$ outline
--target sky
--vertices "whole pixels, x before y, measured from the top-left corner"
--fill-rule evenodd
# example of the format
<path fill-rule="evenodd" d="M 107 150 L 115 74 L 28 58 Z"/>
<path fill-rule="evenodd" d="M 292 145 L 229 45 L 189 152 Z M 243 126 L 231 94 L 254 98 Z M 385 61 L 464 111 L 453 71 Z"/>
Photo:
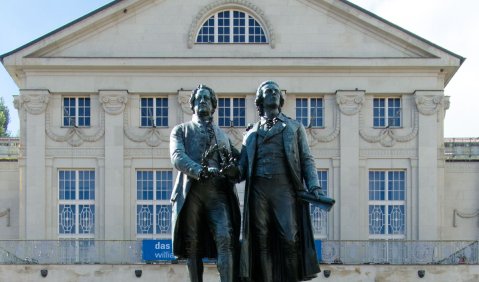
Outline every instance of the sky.
<path fill-rule="evenodd" d="M 445 95 L 450 96 L 451 105 L 446 113 L 444 137 L 479 137 L 479 109 L 476 109 L 479 104 L 479 88 L 475 83 L 479 78 L 479 17 L 477 13 L 479 6 L 479 0 L 349 0 L 353 3 L 407 30 L 467 59 L 445 89 Z M 0 54 L 5 54 L 78 18 L 110 2 L 109 0 L 2 0 L 0 18 Z M 0 66 L 0 94 L 10 111 L 10 121 L 8 130 L 14 137 L 19 135 L 19 122 L 17 110 L 13 106 L 13 95 L 18 95 L 18 88 L 3 66 Z"/>

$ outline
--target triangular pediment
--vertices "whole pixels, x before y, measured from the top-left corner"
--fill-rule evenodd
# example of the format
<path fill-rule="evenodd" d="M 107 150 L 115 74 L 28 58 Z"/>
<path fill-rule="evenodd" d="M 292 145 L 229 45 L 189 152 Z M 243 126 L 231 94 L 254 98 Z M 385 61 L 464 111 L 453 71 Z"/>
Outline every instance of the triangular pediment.
<path fill-rule="evenodd" d="M 447 64 L 459 66 L 462 58 L 390 23 L 346 1 L 338 0 L 298 0 L 294 1 L 260 0 L 251 3 L 245 0 L 224 0 L 214 1 L 208 4 L 202 1 L 192 0 L 125 0 L 113 2 L 105 8 L 64 27 L 3 57 L 30 58 L 200 58 L 327 58 L 367 59 L 372 58 L 436 58 Z M 259 17 L 269 37 L 270 44 L 191 44 L 192 38 L 204 19 L 208 18 L 208 8 L 213 12 L 222 8 L 237 8 L 244 9 Z"/>

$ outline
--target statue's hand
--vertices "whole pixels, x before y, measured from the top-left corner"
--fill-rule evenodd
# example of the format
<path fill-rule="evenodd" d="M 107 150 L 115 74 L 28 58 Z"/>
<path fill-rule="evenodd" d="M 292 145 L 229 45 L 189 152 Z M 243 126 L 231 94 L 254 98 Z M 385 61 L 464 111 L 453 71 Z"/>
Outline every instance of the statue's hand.
<path fill-rule="evenodd" d="M 316 197 L 317 198 L 319 199 L 321 197 L 327 196 L 326 195 L 322 189 L 321 187 L 314 187 L 313 186 L 312 191 Z"/>
<path fill-rule="evenodd" d="M 201 173 L 200 174 L 200 179 L 209 179 L 207 178 L 218 176 L 220 173 L 219 169 L 214 167 L 205 167 Z"/>
<path fill-rule="evenodd" d="M 231 179 L 235 179 L 239 177 L 239 169 L 234 163 L 230 163 L 230 164 L 224 167 L 220 170 L 220 173 L 226 176 Z"/>

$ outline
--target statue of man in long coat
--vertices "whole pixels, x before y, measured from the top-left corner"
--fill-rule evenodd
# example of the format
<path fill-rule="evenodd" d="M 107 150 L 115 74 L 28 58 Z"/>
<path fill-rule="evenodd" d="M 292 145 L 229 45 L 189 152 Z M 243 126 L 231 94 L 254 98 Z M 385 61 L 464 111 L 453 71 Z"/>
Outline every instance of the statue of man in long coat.
<path fill-rule="evenodd" d="M 320 271 L 315 249 L 308 204 L 298 200 L 297 193 L 306 189 L 318 197 L 324 196 L 319 184 L 316 168 L 309 147 L 303 125 L 281 113 L 284 100 L 278 84 L 272 81 L 266 81 L 259 86 L 256 95 L 256 104 L 261 119 L 244 135 L 239 167 L 240 180 L 246 179 L 245 191 L 242 244 L 241 248 L 240 271 L 241 276 L 248 281 L 277 282 L 292 282 L 312 279 Z"/>
<path fill-rule="evenodd" d="M 230 161 L 224 157 L 239 155 L 239 151 L 235 150 L 227 136 L 218 126 L 213 123 L 212 117 L 217 105 L 217 101 L 214 91 L 207 86 L 201 85 L 191 93 L 190 103 L 193 113 L 192 120 L 176 126 L 171 132 L 170 141 L 170 150 L 171 160 L 178 173 L 171 197 L 172 205 L 173 254 L 180 258 L 186 258 L 190 281 L 202 281 L 203 269 L 202 258 L 217 258 L 217 266 L 222 282 L 229 282 L 238 281 L 240 213 L 238 199 L 234 183 L 220 173 L 221 168 Z M 229 153 L 223 155 L 220 150 L 210 150 L 214 148 L 221 148 Z"/>

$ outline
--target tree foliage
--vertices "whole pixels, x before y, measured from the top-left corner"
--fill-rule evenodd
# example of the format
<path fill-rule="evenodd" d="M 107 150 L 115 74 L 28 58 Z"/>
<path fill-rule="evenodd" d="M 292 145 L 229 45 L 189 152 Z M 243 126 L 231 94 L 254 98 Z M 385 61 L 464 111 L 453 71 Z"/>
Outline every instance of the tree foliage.
<path fill-rule="evenodd" d="M 7 106 L 6 106 L 4 102 L 3 97 L 0 97 L 0 137 L 9 137 L 9 134 L 7 130 L 10 119 L 9 110 Z"/>

